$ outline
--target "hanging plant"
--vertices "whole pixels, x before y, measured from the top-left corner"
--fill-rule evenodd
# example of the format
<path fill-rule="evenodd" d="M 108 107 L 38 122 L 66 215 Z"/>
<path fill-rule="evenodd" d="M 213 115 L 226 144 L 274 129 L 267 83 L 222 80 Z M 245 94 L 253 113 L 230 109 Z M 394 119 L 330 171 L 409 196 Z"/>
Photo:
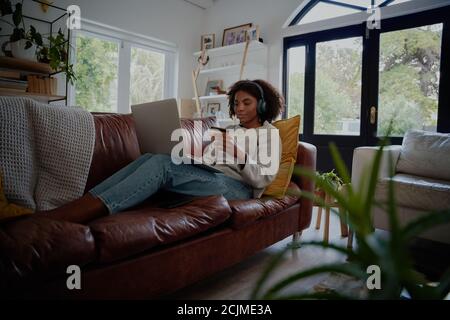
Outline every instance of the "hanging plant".
<path fill-rule="evenodd" d="M 73 84 L 76 78 L 73 68 L 73 64 L 69 64 L 68 57 L 68 42 L 65 37 L 61 29 L 59 29 L 57 35 L 48 37 L 49 46 L 43 46 L 39 51 L 38 55 L 38 59 L 40 62 L 49 63 L 51 68 L 57 71 L 63 71 L 66 75 L 68 81 Z"/>

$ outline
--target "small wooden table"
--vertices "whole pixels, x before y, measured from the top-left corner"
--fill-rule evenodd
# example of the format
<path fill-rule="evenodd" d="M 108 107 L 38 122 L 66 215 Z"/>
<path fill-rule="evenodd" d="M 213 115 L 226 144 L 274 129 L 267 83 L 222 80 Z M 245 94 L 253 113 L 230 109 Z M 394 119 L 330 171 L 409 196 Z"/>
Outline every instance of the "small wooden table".
<path fill-rule="evenodd" d="M 324 243 L 329 244 L 329 235 L 330 213 L 330 209 L 331 207 L 335 208 L 339 208 L 340 223 L 341 229 L 341 237 L 345 237 L 349 236 L 349 231 L 346 223 L 345 222 L 344 215 L 345 213 L 333 197 L 322 190 L 317 190 L 315 193 L 317 197 L 320 197 L 325 203 L 329 205 L 325 210 L 325 224 L 324 228 L 323 239 Z M 319 203 L 314 203 L 314 206 L 318 206 L 318 213 L 316 223 L 316 230 L 320 229 L 322 217 L 322 208 Z"/>

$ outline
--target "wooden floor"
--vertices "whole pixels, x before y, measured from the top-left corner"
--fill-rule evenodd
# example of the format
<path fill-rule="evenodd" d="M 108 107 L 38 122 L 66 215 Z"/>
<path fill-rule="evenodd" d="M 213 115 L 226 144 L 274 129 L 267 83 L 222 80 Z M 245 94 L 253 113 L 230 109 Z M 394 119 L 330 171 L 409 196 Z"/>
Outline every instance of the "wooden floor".
<path fill-rule="evenodd" d="M 211 277 L 181 290 L 165 298 L 168 299 L 223 300 L 248 300 L 253 288 L 264 269 L 272 258 L 292 241 L 292 236 L 258 253 L 242 262 Z M 282 262 L 268 282 L 274 284 L 277 280 L 319 264 L 345 261 L 346 256 L 333 250 L 309 246 L 304 246 L 285 256 Z M 418 239 L 412 243 L 411 252 L 416 261 L 417 269 L 427 275 L 430 280 L 437 281 L 446 269 L 450 267 L 450 246 L 444 244 Z M 309 291 L 316 285 L 327 280 L 328 275 L 321 275 L 297 282 L 282 293 L 290 294 Z M 332 214 L 330 221 L 330 243 L 346 246 L 348 238 L 342 238 L 340 232 L 340 225 L 338 217 Z M 302 241 L 323 240 L 323 224 L 324 220 L 322 217 L 322 226 L 320 230 L 315 229 L 317 214 L 316 207 L 313 213 L 313 220 L 309 229 L 303 231 Z M 379 230 L 376 232 L 385 233 L 387 232 Z M 438 278 L 434 279 L 435 274 Z"/>
<path fill-rule="evenodd" d="M 248 299 L 257 280 L 270 260 L 281 250 L 293 240 L 291 236 L 249 258 L 241 263 L 200 282 L 179 291 L 166 298 L 171 299 L 192 299 L 207 300 L 211 299 L 228 300 L 244 300 Z M 307 246 L 304 246 L 285 256 L 282 263 L 274 274 L 269 283 L 273 283 L 278 279 L 283 278 L 294 273 L 311 267 L 318 264 L 337 262 L 345 261 L 346 257 L 333 250 Z M 304 290 L 309 290 L 324 279 L 327 275 L 321 275 L 306 280 L 300 281 L 283 292 L 288 293 L 297 293 Z M 332 215 L 330 222 L 330 242 L 343 245 L 347 245 L 347 238 L 342 238 L 340 234 L 340 227 L 339 220 L 336 216 Z M 303 232 L 302 241 L 315 240 L 322 240 L 323 234 L 323 218 L 322 221 L 322 227 L 319 231 L 315 229 L 315 225 L 317 214 L 314 210 L 311 227 Z"/>

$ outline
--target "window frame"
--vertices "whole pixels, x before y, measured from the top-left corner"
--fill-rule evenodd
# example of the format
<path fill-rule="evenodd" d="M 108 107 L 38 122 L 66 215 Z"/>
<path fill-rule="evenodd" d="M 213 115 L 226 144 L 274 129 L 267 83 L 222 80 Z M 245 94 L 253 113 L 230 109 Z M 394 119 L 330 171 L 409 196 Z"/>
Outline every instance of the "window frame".
<path fill-rule="evenodd" d="M 164 55 L 164 72 L 163 99 L 165 99 L 177 96 L 178 63 L 179 55 L 177 46 L 174 44 L 146 36 L 129 32 L 125 30 L 85 19 L 81 19 L 81 30 L 73 30 L 69 39 L 72 50 L 70 57 L 71 64 L 76 64 L 76 39 L 79 34 L 86 34 L 90 36 L 109 41 L 114 41 L 119 43 L 118 61 L 118 85 L 117 108 L 112 112 L 123 113 L 130 113 L 130 89 L 131 81 L 130 77 L 131 67 L 131 48 L 134 47 L 159 53 Z M 75 104 L 75 86 L 69 84 L 68 91 L 68 100 L 71 106 Z"/>
<path fill-rule="evenodd" d="M 387 17 L 382 14 L 381 30 L 373 30 L 367 31 L 365 21 L 359 13 L 350 19 L 344 27 L 337 22 L 338 18 L 329 23 L 324 23 L 326 28 L 317 24 L 300 29 L 296 25 L 285 31 L 283 39 L 282 79 L 283 93 L 287 96 L 288 77 L 287 50 L 293 47 L 304 45 L 306 49 L 305 88 L 304 104 L 303 135 L 299 135 L 301 140 L 315 144 L 318 149 L 318 170 L 326 170 L 333 168 L 328 146 L 330 142 L 334 141 L 341 151 L 347 166 L 351 168 L 352 154 L 355 147 L 366 145 L 376 145 L 380 139 L 375 135 L 377 123 L 373 126 L 367 120 L 371 106 L 376 105 L 378 110 L 379 78 L 379 67 L 380 33 L 418 27 L 443 22 L 441 57 L 440 85 L 439 90 L 437 132 L 450 132 L 450 92 L 445 89 L 450 87 L 450 48 L 450 5 L 437 5 L 438 0 L 429 7 L 425 6 L 411 13 L 411 3 L 398 4 L 396 9 L 388 12 Z M 330 135 L 324 136 L 313 134 L 314 118 L 315 78 L 315 67 L 316 48 L 315 43 L 334 39 L 350 37 L 355 30 L 360 30 L 363 40 L 362 100 L 361 109 L 361 133 L 360 137 Z M 404 137 L 390 137 L 391 144 L 401 144 Z M 400 7 L 408 9 L 402 15 L 399 11 Z M 288 104 L 284 116 L 288 114 Z"/>
<path fill-rule="evenodd" d="M 317 4 L 322 3 L 333 5 L 340 7 L 356 10 L 357 11 L 366 12 L 367 8 L 360 6 L 343 2 L 345 0 L 312 0 L 305 4 L 305 5 L 299 12 L 291 21 L 290 26 L 296 25 L 300 24 L 301 21 Z M 375 0 L 372 0 L 372 5 L 376 8 L 381 8 L 386 7 L 390 5 L 396 5 L 395 0 L 386 0 L 378 5 L 374 5 Z M 322 21 L 324 20 L 317 20 Z"/>

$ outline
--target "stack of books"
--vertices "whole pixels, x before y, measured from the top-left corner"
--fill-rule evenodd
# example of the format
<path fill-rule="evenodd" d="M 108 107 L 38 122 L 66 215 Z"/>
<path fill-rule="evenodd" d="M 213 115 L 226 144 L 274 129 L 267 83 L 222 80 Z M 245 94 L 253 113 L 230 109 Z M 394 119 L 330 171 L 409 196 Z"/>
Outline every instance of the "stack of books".
<path fill-rule="evenodd" d="M 3 89 L 10 91 L 17 91 L 17 93 L 26 92 L 28 86 L 28 82 L 27 81 L 22 79 L 21 76 L 20 72 L 16 71 L 8 70 L 0 70 L 0 90 Z"/>
<path fill-rule="evenodd" d="M 33 93 L 49 95 L 56 95 L 57 89 L 57 82 L 56 78 L 45 76 L 32 75 L 28 75 L 27 77 L 28 83 L 28 91 L 29 93 Z"/>

